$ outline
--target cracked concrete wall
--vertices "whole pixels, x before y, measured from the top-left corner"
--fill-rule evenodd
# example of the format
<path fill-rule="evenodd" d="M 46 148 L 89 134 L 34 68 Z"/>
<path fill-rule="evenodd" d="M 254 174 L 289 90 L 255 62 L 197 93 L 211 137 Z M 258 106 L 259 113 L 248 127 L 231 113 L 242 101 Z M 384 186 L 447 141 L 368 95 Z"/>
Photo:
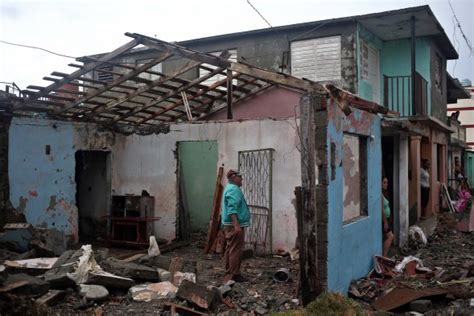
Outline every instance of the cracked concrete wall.
<path fill-rule="evenodd" d="M 327 192 L 327 195 L 320 193 L 320 197 L 326 197 L 327 203 L 316 195 L 318 206 L 318 236 L 320 236 L 318 244 L 324 261 L 319 263 L 320 270 L 326 272 L 321 276 L 326 278 L 328 290 L 346 293 L 351 281 L 366 275 L 372 268 L 372 261 L 373 255 L 381 253 L 382 244 L 381 225 L 382 221 L 380 208 L 381 202 L 381 166 L 381 145 L 381 137 L 380 118 L 376 115 L 355 109 L 351 115 L 345 116 L 335 102 L 329 100 L 327 110 L 316 115 L 316 128 L 325 129 L 327 134 L 322 147 L 317 144 L 318 156 L 325 159 L 317 163 L 323 167 L 318 169 L 320 170 L 318 190 Z M 344 182 L 343 178 L 346 167 L 344 161 L 348 152 L 344 150 L 344 133 L 361 136 L 366 140 L 367 148 L 366 154 L 367 164 L 367 176 L 366 191 L 367 214 L 344 224 Z M 317 120 L 320 115 L 322 120 Z"/>
<path fill-rule="evenodd" d="M 35 226 L 57 229 L 64 232 L 72 241 L 78 241 L 78 213 L 75 197 L 76 193 L 75 172 L 75 151 L 80 150 L 104 150 L 110 147 L 115 140 L 111 133 L 98 131 L 94 125 L 80 124 L 40 119 L 14 118 L 11 124 L 9 134 L 9 142 L 16 145 L 10 146 L 9 155 L 9 177 L 11 186 L 10 199 L 13 205 L 26 216 L 27 221 Z"/>
<path fill-rule="evenodd" d="M 301 183 L 301 173 L 299 145 L 299 140 L 297 132 L 297 121 L 293 118 L 277 120 L 268 119 L 241 121 L 213 122 L 189 124 L 185 123 L 171 125 L 171 132 L 166 134 L 143 136 L 117 136 L 117 141 L 113 148 L 112 156 L 112 187 L 114 194 L 140 194 L 142 190 L 147 190 L 155 199 L 155 216 L 160 216 L 161 220 L 155 223 L 155 233 L 161 238 L 171 240 L 176 238 L 177 230 L 176 222 L 177 218 L 177 161 L 175 153 L 178 141 L 216 141 L 218 150 L 218 161 L 216 169 L 223 164 L 225 169 L 237 168 L 238 160 L 238 151 L 271 148 L 275 150 L 273 156 L 273 216 L 272 220 L 273 234 L 273 250 L 283 249 L 288 250 L 294 247 L 297 235 L 296 213 L 294 197 L 294 188 Z"/>
<path fill-rule="evenodd" d="M 238 61 L 242 61 L 249 64 L 272 71 L 290 73 L 291 69 L 290 44 L 294 41 L 341 35 L 341 75 L 342 79 L 334 82 L 346 90 L 356 93 L 357 77 L 356 44 L 357 24 L 354 20 L 335 24 L 327 23 L 317 26 L 313 24 L 296 27 L 289 30 L 270 31 L 257 34 L 242 34 L 238 36 L 229 36 L 223 35 L 218 38 L 186 41 L 178 44 L 198 51 L 207 52 L 215 52 L 227 49 L 236 49 Z M 189 60 L 174 57 L 163 63 L 163 72 L 169 74 L 184 66 Z M 157 57 L 158 53 L 152 50 L 144 50 L 126 56 L 120 60 L 133 64 L 135 60 Z M 198 75 L 198 70 L 194 69 L 181 76 L 187 79 L 195 79 Z"/>

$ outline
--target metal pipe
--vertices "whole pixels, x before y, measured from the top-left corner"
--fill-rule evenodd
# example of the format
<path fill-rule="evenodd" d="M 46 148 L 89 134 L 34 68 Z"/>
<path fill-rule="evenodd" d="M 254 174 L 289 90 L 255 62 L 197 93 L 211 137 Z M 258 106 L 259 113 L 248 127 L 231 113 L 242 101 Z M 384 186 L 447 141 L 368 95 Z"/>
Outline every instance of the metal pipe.
<path fill-rule="evenodd" d="M 411 16 L 410 24 L 411 32 L 411 85 L 412 91 L 411 95 L 412 105 L 412 115 L 416 115 L 416 106 L 415 101 L 416 97 L 416 93 L 415 89 L 416 85 L 415 81 L 416 67 L 416 47 L 415 26 L 415 17 Z"/>

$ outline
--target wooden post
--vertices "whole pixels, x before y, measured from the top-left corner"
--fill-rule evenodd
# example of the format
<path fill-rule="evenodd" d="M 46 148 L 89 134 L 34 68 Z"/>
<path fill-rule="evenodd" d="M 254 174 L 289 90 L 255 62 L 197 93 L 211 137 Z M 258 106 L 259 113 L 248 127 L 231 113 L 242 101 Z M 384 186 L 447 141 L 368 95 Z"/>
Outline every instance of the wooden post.
<path fill-rule="evenodd" d="M 301 147 L 301 160 L 302 188 L 297 189 L 296 193 L 298 194 L 297 200 L 301 201 L 301 206 L 297 211 L 298 233 L 300 256 L 300 276 L 301 296 L 304 306 L 314 300 L 321 290 L 318 267 L 317 234 L 316 197 L 315 151 L 315 102 L 312 102 L 313 94 L 303 96 L 300 100 L 300 105 L 301 121 L 300 125 Z"/>
<path fill-rule="evenodd" d="M 233 81 L 232 70 L 228 69 L 227 69 L 227 119 L 233 119 L 232 99 L 233 88 L 232 79 Z"/>

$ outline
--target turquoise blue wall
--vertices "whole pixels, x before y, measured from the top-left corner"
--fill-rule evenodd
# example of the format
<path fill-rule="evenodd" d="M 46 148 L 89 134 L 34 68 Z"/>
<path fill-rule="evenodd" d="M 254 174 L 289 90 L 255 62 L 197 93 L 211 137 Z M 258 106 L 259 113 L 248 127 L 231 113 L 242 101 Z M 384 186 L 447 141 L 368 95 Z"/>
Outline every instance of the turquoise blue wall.
<path fill-rule="evenodd" d="M 10 127 L 9 140 L 10 144 L 9 155 L 10 199 L 14 206 L 25 214 L 28 223 L 33 225 L 48 228 L 55 228 L 63 232 L 67 235 L 74 235 L 77 231 L 77 209 L 75 205 L 75 166 L 74 131 L 73 124 L 33 119 L 13 119 Z M 46 154 L 46 145 L 50 145 L 50 155 Z"/>
<path fill-rule="evenodd" d="M 469 187 L 474 188 L 474 151 L 466 151 L 465 162 L 466 177 L 468 178 Z"/>
<path fill-rule="evenodd" d="M 392 76 L 398 76 L 411 75 L 411 44 L 410 39 L 405 39 L 390 41 L 382 41 L 359 24 L 357 37 L 358 71 L 358 94 L 368 100 L 372 100 L 372 86 L 367 81 L 361 80 L 361 63 L 360 59 L 361 53 L 360 39 L 364 39 L 372 46 L 379 49 L 381 77 L 380 87 L 381 103 L 383 103 L 383 94 L 384 88 L 383 75 Z M 428 83 L 428 113 L 431 113 L 431 77 L 430 73 L 431 47 L 430 39 L 427 37 L 418 37 L 416 40 L 416 69 L 420 74 Z M 402 115 L 408 115 L 408 110 Z"/>
<path fill-rule="evenodd" d="M 368 100 L 374 101 L 372 99 L 373 86 L 367 81 L 361 79 L 361 39 L 365 40 L 369 45 L 379 50 L 379 53 L 383 46 L 383 41 L 378 38 L 378 37 L 371 33 L 358 23 L 357 40 L 357 61 L 358 69 L 357 73 L 358 83 L 358 95 Z M 382 82 L 380 88 L 381 103 L 383 103 Z"/>
<path fill-rule="evenodd" d="M 327 264 L 328 280 L 328 290 L 346 293 L 352 280 L 365 276 L 372 268 L 374 255 L 382 253 L 381 216 L 381 168 L 371 166 L 381 166 L 381 135 L 380 118 L 376 115 L 354 109 L 352 114 L 347 117 L 338 109 L 337 105 L 331 104 L 329 110 L 327 148 L 331 148 L 331 142 L 335 143 L 336 155 L 330 159 L 336 159 L 336 171 L 334 179 L 329 181 L 328 194 L 328 260 Z M 367 136 L 367 169 L 368 215 L 360 218 L 348 224 L 343 224 L 343 167 L 342 163 L 343 157 L 343 132 L 348 132 Z M 332 178 L 328 174 L 328 179 Z"/>

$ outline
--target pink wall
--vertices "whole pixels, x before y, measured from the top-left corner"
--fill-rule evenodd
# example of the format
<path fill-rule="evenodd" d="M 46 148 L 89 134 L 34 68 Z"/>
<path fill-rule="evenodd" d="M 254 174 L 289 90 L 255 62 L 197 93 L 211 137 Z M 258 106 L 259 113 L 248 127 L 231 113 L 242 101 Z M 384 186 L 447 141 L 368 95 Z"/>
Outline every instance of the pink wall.
<path fill-rule="evenodd" d="M 253 97 L 233 105 L 233 120 L 269 118 L 287 118 L 295 115 L 295 107 L 298 105 L 301 94 L 297 92 L 281 87 L 272 87 Z M 203 119 L 205 120 L 225 120 L 227 117 L 227 109 L 225 108 L 209 116 Z M 299 111 L 297 113 L 299 117 Z"/>

